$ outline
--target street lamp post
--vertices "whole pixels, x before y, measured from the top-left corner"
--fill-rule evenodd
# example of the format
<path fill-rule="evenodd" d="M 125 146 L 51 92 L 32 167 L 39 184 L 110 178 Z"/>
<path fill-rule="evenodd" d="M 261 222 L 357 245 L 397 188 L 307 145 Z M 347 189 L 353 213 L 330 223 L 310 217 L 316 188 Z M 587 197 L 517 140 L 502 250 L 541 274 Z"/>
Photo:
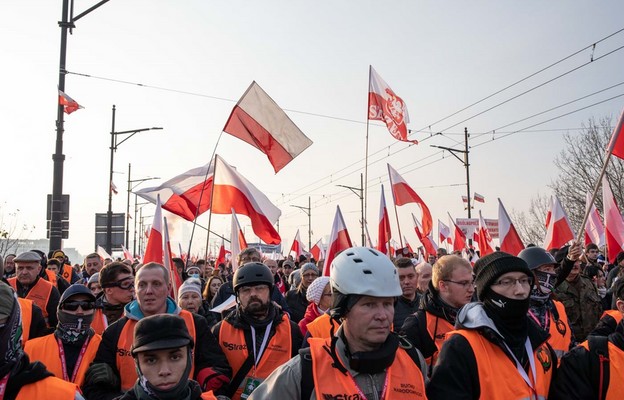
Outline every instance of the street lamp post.
<path fill-rule="evenodd" d="M 133 228 L 134 233 L 133 246 L 133 254 L 136 258 L 137 253 L 136 249 L 137 245 L 137 214 L 139 210 L 138 206 L 141 205 L 140 209 L 142 210 L 143 206 L 149 204 L 153 204 L 149 202 L 145 202 L 139 203 L 137 201 L 138 197 L 135 193 L 134 219 L 134 230 Z"/>
<path fill-rule="evenodd" d="M 309 197 L 308 202 L 308 207 L 301 206 L 295 205 L 291 205 L 291 207 L 299 208 L 300 209 L 305 213 L 308 215 L 308 224 L 309 228 L 308 230 L 309 246 L 308 248 L 310 251 L 311 247 L 311 237 L 312 233 L 311 224 L 311 197 Z"/>
<path fill-rule="evenodd" d="M 117 149 L 117 147 L 138 133 L 151 130 L 160 130 L 164 128 L 158 127 L 144 128 L 124 131 L 116 132 L 115 129 L 115 120 L 116 108 L 113 104 L 112 111 L 112 120 L 111 137 L 110 154 L 109 189 L 108 203 L 107 220 L 106 243 L 106 251 L 110 254 L 112 254 L 112 212 L 113 176 L 114 154 Z M 117 142 L 117 137 L 120 135 L 129 135 L 119 142 Z"/>
<path fill-rule="evenodd" d="M 131 162 L 128 165 L 128 178 L 127 197 L 127 201 L 126 224 L 126 235 L 125 246 L 127 250 L 129 247 L 129 230 L 130 208 L 130 197 L 131 191 L 143 182 L 155 179 L 160 179 L 157 177 L 150 177 L 132 180 L 131 179 Z M 133 183 L 136 183 L 136 185 L 132 186 Z M 135 201 L 135 208 L 136 206 L 136 199 Z"/>

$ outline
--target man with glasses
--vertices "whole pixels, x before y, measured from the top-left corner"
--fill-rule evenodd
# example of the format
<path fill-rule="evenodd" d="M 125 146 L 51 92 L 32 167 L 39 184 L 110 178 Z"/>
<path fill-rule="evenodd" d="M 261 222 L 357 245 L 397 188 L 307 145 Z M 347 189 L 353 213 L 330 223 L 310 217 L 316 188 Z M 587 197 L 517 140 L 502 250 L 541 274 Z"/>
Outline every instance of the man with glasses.
<path fill-rule="evenodd" d="M 308 287 L 319 275 L 319 271 L 315 264 L 311 263 L 306 263 L 301 268 L 301 276 L 302 278 L 300 284 L 295 288 L 293 288 L 287 292 L 285 296 L 291 318 L 291 320 L 297 323 L 302 320 L 305 314 L 308 304 L 306 293 Z"/>
<path fill-rule="evenodd" d="M 60 300 L 57 313 L 58 323 L 54 333 L 41 337 L 32 339 L 26 342 L 24 349 L 32 361 L 41 361 L 56 377 L 80 386 L 83 381 L 88 367 L 95 357 L 101 339 L 100 335 L 95 333 L 90 327 L 95 307 L 95 298 L 88 288 L 80 284 L 72 284 L 63 294 Z"/>
<path fill-rule="evenodd" d="M 113 262 L 102 268 L 99 273 L 99 283 L 103 290 L 96 299 L 96 309 L 92 326 L 96 333 L 101 334 L 111 324 L 120 319 L 123 315 L 124 306 L 129 303 L 134 299 L 134 278 L 131 267 L 122 262 Z"/>
<path fill-rule="evenodd" d="M 475 290 L 471 266 L 468 260 L 455 255 L 445 255 L 438 259 L 432 269 L 432 279 L 429 284 L 428 291 L 424 294 L 418 310 L 414 315 L 407 318 L 401 329 L 401 333 L 405 335 L 422 353 L 426 360 L 428 368 L 426 375 L 430 376 L 447 333 L 453 330 L 457 314 L 460 308 L 471 301 Z M 401 327 L 395 325 L 396 331 Z"/>
<path fill-rule="evenodd" d="M 527 315 L 534 275 L 524 260 L 503 252 L 494 252 L 479 259 L 474 265 L 476 291 L 480 303 L 470 303 L 461 308 L 456 318 L 455 331 L 451 332 L 442 347 L 427 390 L 427 398 L 432 399 L 544 399 L 548 398 L 553 372 L 557 365 L 557 357 L 547 341 L 549 335 L 529 320 Z"/>
<path fill-rule="evenodd" d="M 273 274 L 267 266 L 258 262 L 252 262 L 239 267 L 234 274 L 233 285 L 236 295 L 237 309 L 212 329 L 232 369 L 233 378 L 230 384 L 229 391 L 226 395 L 234 400 L 246 399 L 256 387 L 278 367 L 297 354 L 303 338 L 298 326 L 281 310 L 271 302 L 270 294 L 274 286 Z"/>

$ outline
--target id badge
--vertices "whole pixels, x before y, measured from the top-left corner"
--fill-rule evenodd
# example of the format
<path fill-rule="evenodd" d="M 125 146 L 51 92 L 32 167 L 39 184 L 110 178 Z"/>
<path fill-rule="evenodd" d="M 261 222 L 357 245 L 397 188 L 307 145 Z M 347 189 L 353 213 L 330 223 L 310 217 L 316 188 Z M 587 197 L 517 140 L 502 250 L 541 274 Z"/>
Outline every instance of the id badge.
<path fill-rule="evenodd" d="M 243 391 L 241 394 L 241 399 L 247 399 L 256 388 L 261 384 L 261 380 L 256 379 L 252 377 L 248 377 L 245 382 L 243 389 Z"/>

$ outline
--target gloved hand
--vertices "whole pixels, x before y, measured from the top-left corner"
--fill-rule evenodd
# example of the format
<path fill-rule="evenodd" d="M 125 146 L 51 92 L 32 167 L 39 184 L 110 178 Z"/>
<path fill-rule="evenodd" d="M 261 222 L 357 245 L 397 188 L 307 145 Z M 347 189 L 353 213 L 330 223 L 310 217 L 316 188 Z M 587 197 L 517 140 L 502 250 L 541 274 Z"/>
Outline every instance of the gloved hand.
<path fill-rule="evenodd" d="M 108 364 L 104 363 L 93 363 L 86 372 L 84 384 L 89 385 L 105 383 L 115 388 L 119 388 L 120 384 L 119 378 Z"/>
<path fill-rule="evenodd" d="M 216 371 L 211 368 L 205 368 L 198 372 L 196 376 L 199 383 L 201 387 L 204 392 L 212 390 L 212 391 L 217 392 L 222 388 L 226 388 L 230 381 L 228 377 Z"/>

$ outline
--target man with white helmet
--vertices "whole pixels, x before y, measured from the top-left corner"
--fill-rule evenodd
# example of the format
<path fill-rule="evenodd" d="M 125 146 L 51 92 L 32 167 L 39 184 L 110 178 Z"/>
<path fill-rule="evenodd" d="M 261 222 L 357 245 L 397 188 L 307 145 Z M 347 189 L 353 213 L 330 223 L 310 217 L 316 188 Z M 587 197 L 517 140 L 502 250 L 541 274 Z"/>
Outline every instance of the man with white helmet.
<path fill-rule="evenodd" d="M 424 360 L 418 351 L 390 330 L 393 319 L 395 298 L 402 294 L 396 269 L 388 257 L 376 250 L 363 247 L 353 247 L 339 254 L 332 263 L 330 281 L 334 297 L 331 312 L 333 318 L 341 321 L 340 329 L 330 338 L 309 338 L 309 349 L 302 349 L 298 355 L 274 371 L 252 394 L 250 399 L 309 399 L 326 398 L 411 399 L 426 398 L 423 374 Z"/>

